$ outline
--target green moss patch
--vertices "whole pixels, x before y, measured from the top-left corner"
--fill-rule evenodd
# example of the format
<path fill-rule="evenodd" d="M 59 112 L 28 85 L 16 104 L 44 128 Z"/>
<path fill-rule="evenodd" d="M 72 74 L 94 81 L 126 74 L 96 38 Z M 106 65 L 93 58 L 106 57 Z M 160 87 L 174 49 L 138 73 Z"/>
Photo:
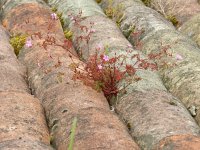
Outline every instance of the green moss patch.
<path fill-rule="evenodd" d="M 12 36 L 10 39 L 10 43 L 14 49 L 15 54 L 18 56 L 19 53 L 21 49 L 22 49 L 26 42 L 27 35 L 15 35 L 17 36 Z"/>

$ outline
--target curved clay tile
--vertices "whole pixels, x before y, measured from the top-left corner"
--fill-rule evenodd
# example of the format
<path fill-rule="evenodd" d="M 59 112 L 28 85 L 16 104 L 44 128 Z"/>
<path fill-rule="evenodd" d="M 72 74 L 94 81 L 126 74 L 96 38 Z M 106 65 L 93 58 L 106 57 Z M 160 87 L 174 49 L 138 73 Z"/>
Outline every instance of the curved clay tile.
<path fill-rule="evenodd" d="M 32 149 L 36 148 L 39 150 L 51 150 L 50 143 L 50 138 L 47 127 L 46 122 L 44 115 L 43 109 L 39 100 L 35 98 L 31 95 L 27 84 L 25 79 L 26 75 L 26 71 L 24 67 L 20 64 L 15 55 L 13 49 L 9 43 L 9 37 L 8 33 L 4 30 L 2 26 L 0 26 L 0 117 L 1 115 L 0 124 L 0 149 L 4 150 L 5 149 L 14 149 L 18 150 L 27 149 Z"/>
<path fill-rule="evenodd" d="M 200 13 L 194 16 L 186 22 L 179 28 L 180 32 L 181 32 L 187 36 L 193 39 L 198 45 L 200 48 Z"/>
<path fill-rule="evenodd" d="M 178 12 L 176 16 L 181 25 L 188 21 L 191 18 L 197 14 L 200 13 L 200 3 L 199 5 L 198 0 L 188 0 L 184 1 L 180 0 L 178 1 L 174 0 L 170 0 L 172 1 L 172 3 L 176 4 L 176 9 L 174 10 Z"/>
<path fill-rule="evenodd" d="M 200 5 L 198 0 L 184 0 L 186 1 L 178 0 L 170 0 L 168 1 L 168 5 L 166 8 L 169 12 L 171 11 L 170 8 L 172 8 L 173 9 L 172 14 L 173 12 L 175 16 L 179 23 L 178 24 L 178 30 L 185 34 L 187 36 L 193 39 L 199 46 L 200 44 L 200 23 Z M 163 5 L 161 6 L 166 6 L 164 0 L 158 1 L 159 0 L 154 0 L 158 3 L 160 3 Z M 164 3 L 161 3 L 162 2 Z"/>

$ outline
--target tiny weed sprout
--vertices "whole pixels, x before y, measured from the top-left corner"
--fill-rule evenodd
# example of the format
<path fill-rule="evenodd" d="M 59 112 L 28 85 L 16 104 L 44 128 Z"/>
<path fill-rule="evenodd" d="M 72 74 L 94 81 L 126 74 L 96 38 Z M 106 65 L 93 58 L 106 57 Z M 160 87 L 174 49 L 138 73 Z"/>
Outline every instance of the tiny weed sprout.
<path fill-rule="evenodd" d="M 120 27 L 120 25 L 122 21 L 122 19 L 124 15 L 122 11 L 123 7 L 123 5 L 119 4 L 114 7 L 112 6 L 113 4 L 113 0 L 108 0 L 108 4 L 109 2 L 108 6 L 104 11 L 104 12 L 107 16 L 108 18 L 113 19 L 114 19 L 118 27 L 119 25 Z"/>
<path fill-rule="evenodd" d="M 75 138 L 75 134 L 77 125 L 77 122 L 78 120 L 76 116 L 73 120 L 71 129 L 70 134 L 70 140 L 68 148 L 68 150 L 73 150 L 73 146 Z"/>
<path fill-rule="evenodd" d="M 142 1 L 145 5 L 154 9 L 162 15 L 168 20 L 176 27 L 177 27 L 181 24 L 180 23 L 178 19 L 177 16 L 182 13 L 185 7 L 187 7 L 188 3 L 183 3 L 182 7 L 180 9 L 180 6 L 181 0 L 175 0 L 177 1 L 171 0 L 142 0 Z"/>
<path fill-rule="evenodd" d="M 65 31 L 64 29 L 64 34 L 66 39 L 71 40 L 72 40 L 73 34 L 73 32 L 71 30 L 67 29 Z"/>

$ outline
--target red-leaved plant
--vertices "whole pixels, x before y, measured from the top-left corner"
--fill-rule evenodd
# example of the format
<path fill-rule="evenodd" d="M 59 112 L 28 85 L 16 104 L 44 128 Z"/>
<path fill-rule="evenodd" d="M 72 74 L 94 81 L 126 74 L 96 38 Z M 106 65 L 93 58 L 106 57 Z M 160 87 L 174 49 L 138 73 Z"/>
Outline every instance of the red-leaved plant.
<path fill-rule="evenodd" d="M 80 66 L 73 61 L 72 69 L 74 72 L 74 80 L 78 79 L 83 81 L 83 83 L 90 86 L 98 91 L 102 91 L 110 104 L 110 100 L 118 95 L 120 91 L 126 92 L 126 87 L 130 84 L 138 81 L 142 79 L 136 75 L 138 70 L 148 70 L 146 69 L 156 70 L 158 69 L 158 65 L 151 60 L 159 60 L 159 66 L 165 66 L 166 67 L 173 66 L 160 58 L 171 56 L 173 55 L 167 50 L 171 47 L 169 46 L 163 46 L 161 42 L 161 47 L 159 53 L 152 53 L 148 54 L 147 58 L 141 58 L 139 54 L 140 52 L 136 54 L 132 54 L 132 50 L 128 50 L 133 46 L 128 45 L 126 52 L 128 54 L 118 55 L 115 53 L 114 57 L 109 58 L 108 53 L 108 47 L 102 50 L 102 46 L 96 48 L 95 54 L 89 56 L 88 60 L 85 62 L 85 66 Z M 85 46 L 89 49 L 89 43 L 92 34 L 96 32 L 93 28 L 94 23 L 91 22 L 89 27 L 81 24 L 82 19 L 81 16 L 81 11 L 77 16 L 70 15 L 71 20 L 74 24 L 73 25 L 80 29 L 83 34 L 77 37 L 75 41 L 78 45 L 82 45 L 78 42 L 85 42 Z M 140 30 L 136 31 L 132 31 L 131 35 L 132 35 L 135 44 L 133 45 L 134 49 L 139 51 L 143 49 L 143 45 L 140 39 L 141 34 L 143 34 L 144 30 Z M 119 85 L 122 80 L 125 80 L 126 85 L 121 89 Z M 79 47 L 79 57 L 82 58 L 82 47 Z M 133 62 L 128 64 L 126 60 L 127 58 Z M 129 55 L 133 55 L 128 58 Z"/>
<path fill-rule="evenodd" d="M 51 37 L 48 33 L 44 40 L 41 46 L 46 50 L 47 54 L 52 61 L 56 61 L 52 57 L 48 50 L 48 45 L 58 46 L 64 49 L 69 52 L 70 52 L 69 56 L 72 62 L 69 67 L 74 73 L 73 80 L 81 80 L 86 85 L 90 86 L 98 91 L 102 91 L 110 104 L 111 106 L 110 100 L 118 95 L 118 93 L 122 91 L 125 92 L 125 88 L 130 84 L 134 82 L 141 80 L 141 78 L 136 75 L 137 71 L 141 69 L 144 70 L 150 69 L 153 70 L 158 70 L 157 64 L 150 61 L 155 59 L 159 60 L 165 56 L 173 56 L 168 52 L 169 46 L 162 46 L 162 47 L 159 53 L 150 53 L 147 58 L 141 58 L 139 54 L 133 54 L 129 49 L 131 45 L 128 46 L 126 52 L 128 54 L 118 55 L 115 53 L 114 57 L 110 58 L 107 54 L 107 48 L 103 48 L 101 51 L 100 48 L 96 48 L 95 54 L 91 55 L 88 60 L 84 62 L 84 66 L 79 66 L 81 65 L 72 59 L 75 57 L 77 58 L 77 55 L 71 52 L 72 46 L 72 42 L 69 38 L 64 40 L 63 44 L 58 44 L 55 39 L 51 34 Z M 77 16 L 69 15 L 69 16 L 76 27 L 78 27 L 84 34 L 80 36 L 75 39 L 76 43 L 83 42 L 88 46 L 92 34 L 96 32 L 93 28 L 94 23 L 91 22 L 89 27 L 81 25 L 81 11 Z M 131 33 L 135 39 L 135 43 L 134 48 L 138 50 L 142 50 L 142 43 L 139 38 L 143 31 L 135 31 Z M 35 36 L 41 39 L 42 37 L 41 33 L 33 33 L 30 37 L 26 43 L 27 47 L 32 47 L 31 40 L 33 40 Z M 49 32 L 54 24 L 54 20 L 58 19 L 55 13 L 51 14 L 51 19 L 48 28 Z M 56 63 L 52 68 L 45 70 L 45 73 L 49 73 L 54 68 L 61 66 L 62 64 L 59 58 L 57 58 Z M 123 80 L 125 80 L 127 84 L 121 89 L 119 89 L 119 83 Z M 78 59 L 82 60 L 82 50 L 80 50 Z M 126 61 L 127 58 L 133 60 L 131 64 Z M 38 66 L 42 68 L 43 65 L 38 61 Z M 64 75 L 64 73 L 60 73 L 59 77 Z M 162 62 L 164 66 L 164 63 L 166 66 L 166 62 Z M 129 58 L 126 56 L 130 56 Z M 132 56 L 129 55 L 132 54 Z"/>
<path fill-rule="evenodd" d="M 155 63 L 151 63 L 146 59 L 141 59 L 139 54 L 136 54 L 131 57 L 131 59 L 136 59 L 135 63 L 133 64 L 126 64 L 126 56 L 122 55 L 117 56 L 116 53 L 114 57 L 109 59 L 107 55 L 103 54 L 98 55 L 97 51 L 94 55 L 90 56 L 85 68 L 87 72 L 87 77 L 89 77 L 93 80 L 95 81 L 95 88 L 98 90 L 102 90 L 109 102 L 113 96 L 116 97 L 118 93 L 122 90 L 124 91 L 127 86 L 134 80 L 135 81 L 139 81 L 141 78 L 136 75 L 137 70 L 142 69 L 148 69 L 157 70 L 157 67 Z M 126 80 L 127 85 L 122 89 L 119 90 L 119 86 L 118 85 L 122 80 Z M 128 77 L 131 77 L 131 81 L 128 81 Z"/>
<path fill-rule="evenodd" d="M 158 69 L 157 64 L 152 62 L 152 59 L 159 59 L 166 55 L 170 56 L 167 50 L 167 48 L 163 48 L 161 52 L 153 54 L 149 54 L 147 58 L 141 58 L 139 54 L 132 54 L 132 50 L 128 50 L 133 46 L 129 45 L 126 51 L 127 54 L 121 55 L 117 55 L 116 52 L 113 58 L 109 58 L 108 53 L 108 47 L 102 49 L 102 45 L 96 48 L 95 54 L 89 56 L 88 60 L 85 62 L 84 71 L 82 66 L 81 67 L 73 62 L 72 69 L 74 72 L 74 80 L 78 79 L 83 81 L 83 83 L 90 86 L 98 91 L 103 91 L 103 92 L 109 103 L 112 98 L 117 96 L 120 91 L 126 92 L 125 88 L 130 84 L 134 82 L 141 80 L 142 79 L 135 74 L 139 70 L 148 70 L 146 69 L 156 70 Z M 83 34 L 78 36 L 75 41 L 78 45 L 82 45 L 78 42 L 85 42 L 85 47 L 89 48 L 89 43 L 92 34 L 96 32 L 93 28 L 94 23 L 91 22 L 89 27 L 81 24 L 82 19 L 81 18 L 81 11 L 78 16 L 74 16 L 70 15 L 71 20 L 74 24 L 73 25 L 80 30 Z M 135 42 L 134 49 L 138 50 L 142 50 L 142 43 L 140 40 L 140 35 L 145 31 L 141 30 L 137 31 L 131 33 L 134 38 L 135 38 Z M 119 85 L 122 80 L 126 80 L 126 85 L 121 89 Z M 83 58 L 82 57 L 82 47 L 79 47 L 79 57 Z M 127 58 L 133 62 L 128 64 L 126 60 Z M 133 55 L 128 58 L 129 55 Z M 85 71 L 87 73 L 82 73 Z"/>

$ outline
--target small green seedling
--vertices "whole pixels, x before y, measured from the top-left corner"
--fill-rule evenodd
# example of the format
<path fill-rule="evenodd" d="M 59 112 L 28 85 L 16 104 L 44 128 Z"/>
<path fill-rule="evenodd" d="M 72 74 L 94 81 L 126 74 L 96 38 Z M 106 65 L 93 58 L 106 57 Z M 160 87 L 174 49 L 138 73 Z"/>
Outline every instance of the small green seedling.
<path fill-rule="evenodd" d="M 70 141 L 69 145 L 68 150 L 73 150 L 73 146 L 75 137 L 75 133 L 77 124 L 77 118 L 76 116 L 73 120 L 72 127 L 71 128 Z"/>

